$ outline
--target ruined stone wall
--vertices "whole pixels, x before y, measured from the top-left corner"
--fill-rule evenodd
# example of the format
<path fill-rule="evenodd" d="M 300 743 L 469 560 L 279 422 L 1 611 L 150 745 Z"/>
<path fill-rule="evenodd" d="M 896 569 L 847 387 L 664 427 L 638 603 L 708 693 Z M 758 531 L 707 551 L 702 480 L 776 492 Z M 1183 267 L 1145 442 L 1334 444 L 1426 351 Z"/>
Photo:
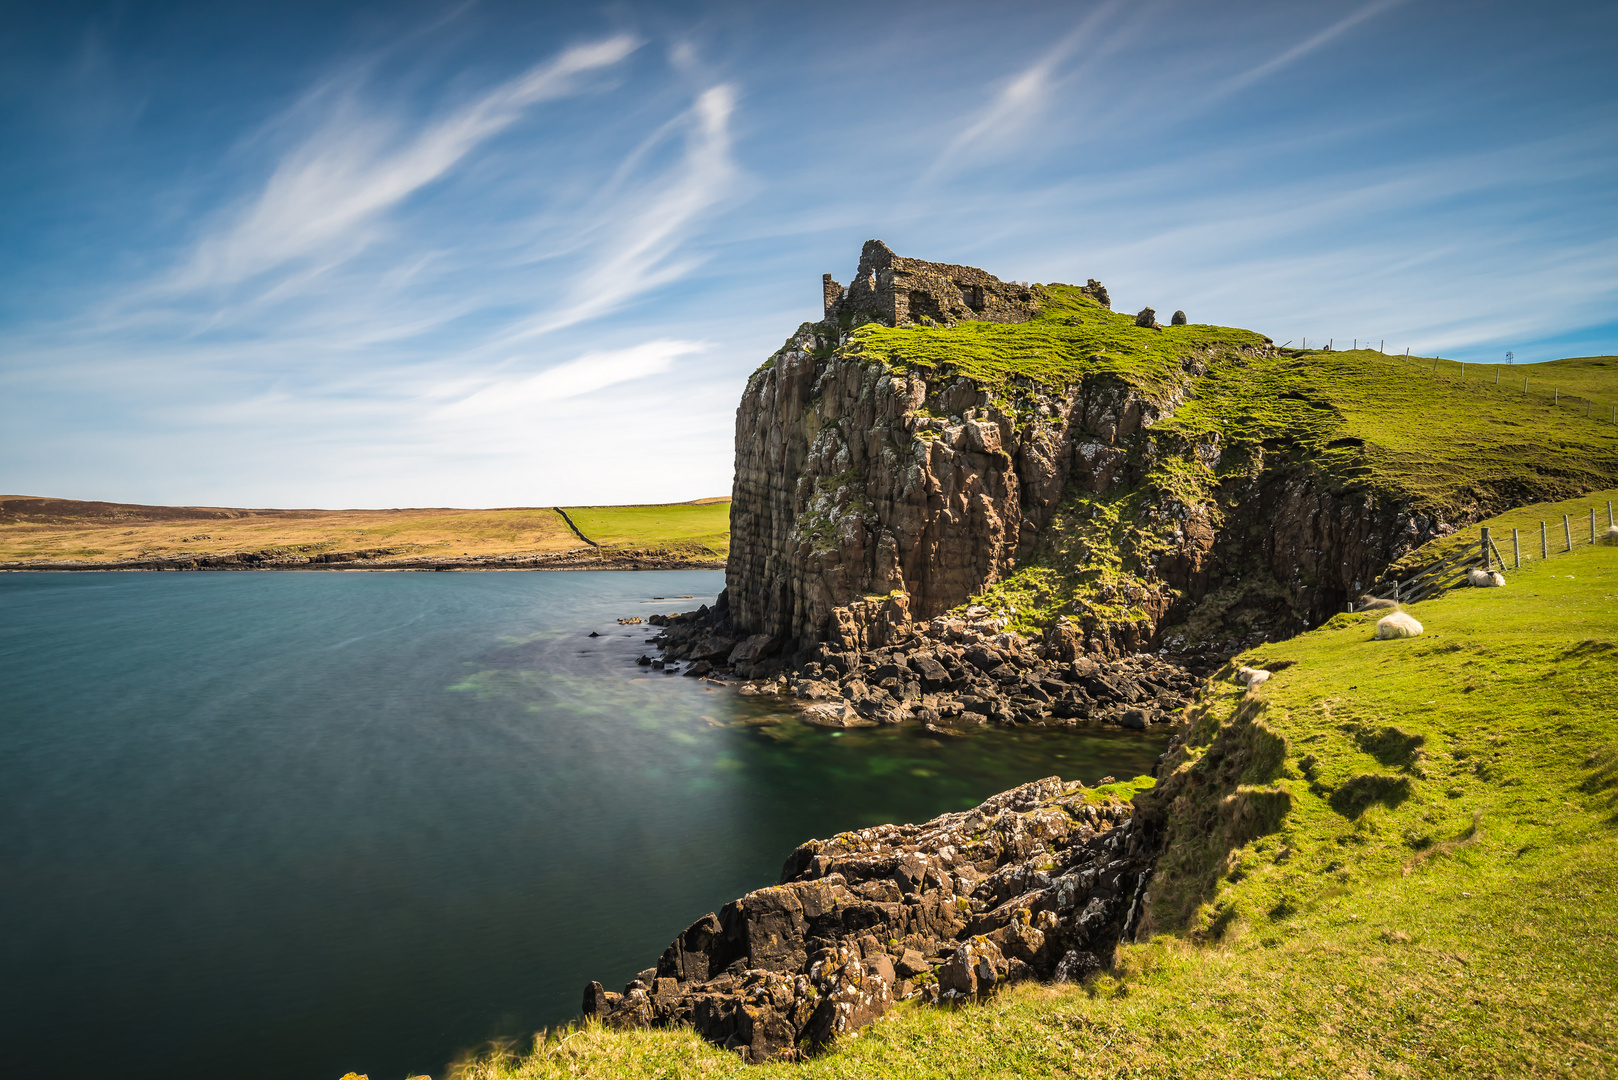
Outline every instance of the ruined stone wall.
<path fill-rule="evenodd" d="M 867 316 L 891 326 L 935 324 L 946 327 L 964 319 L 1009 323 L 1028 321 L 1039 309 L 1038 296 L 1026 285 L 1004 282 L 978 268 L 898 257 L 880 239 L 865 243 L 855 277 L 846 290 L 828 275 L 822 277 L 826 318 Z"/>

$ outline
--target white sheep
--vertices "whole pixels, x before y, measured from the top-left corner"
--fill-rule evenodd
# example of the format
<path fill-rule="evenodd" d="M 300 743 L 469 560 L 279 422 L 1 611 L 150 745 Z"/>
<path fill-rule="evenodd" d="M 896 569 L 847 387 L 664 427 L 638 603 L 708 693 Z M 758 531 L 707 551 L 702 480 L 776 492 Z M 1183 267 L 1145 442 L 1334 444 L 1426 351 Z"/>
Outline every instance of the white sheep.
<path fill-rule="evenodd" d="M 1396 608 L 1396 603 L 1392 600 L 1366 596 L 1361 599 L 1355 610 L 1364 611 Z"/>
<path fill-rule="evenodd" d="M 1469 585 L 1475 587 L 1500 587 L 1505 585 L 1505 579 L 1499 572 L 1480 568 L 1473 568 L 1468 571 L 1467 578 Z"/>
<path fill-rule="evenodd" d="M 1271 677 L 1272 672 L 1262 669 L 1256 669 L 1246 666 L 1240 666 L 1236 672 L 1236 680 L 1245 684 L 1250 690 L 1260 685 Z"/>
<path fill-rule="evenodd" d="M 1610 526 L 1602 535 L 1601 542 L 1606 545 L 1618 545 L 1618 526 Z"/>
<path fill-rule="evenodd" d="M 1377 622 L 1375 638 L 1379 640 L 1420 636 L 1424 627 L 1413 617 L 1402 610 L 1383 617 Z"/>

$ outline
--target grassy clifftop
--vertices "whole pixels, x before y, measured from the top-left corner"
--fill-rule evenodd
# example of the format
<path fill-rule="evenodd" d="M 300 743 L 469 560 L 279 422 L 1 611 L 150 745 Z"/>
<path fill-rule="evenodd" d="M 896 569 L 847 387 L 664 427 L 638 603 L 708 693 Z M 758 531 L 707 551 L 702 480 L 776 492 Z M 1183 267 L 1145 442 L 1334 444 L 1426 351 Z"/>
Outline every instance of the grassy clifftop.
<path fill-rule="evenodd" d="M 1021 567 L 976 598 L 1026 631 L 1049 628 L 1059 616 L 1080 619 L 1088 633 L 1108 634 L 1130 625 L 1149 627 L 1164 608 L 1185 599 L 1151 570 L 1181 544 L 1187 510 L 1217 531 L 1252 493 L 1255 479 L 1284 473 L 1330 493 L 1360 496 L 1453 523 L 1471 522 L 1526 502 L 1563 498 L 1618 484 L 1618 357 L 1591 357 L 1520 367 L 1472 365 L 1376 352 L 1278 349 L 1253 331 L 1202 325 L 1143 328 L 1070 286 L 1045 286 L 1039 316 L 1022 324 L 963 323 L 949 328 L 892 328 L 870 323 L 848 333 L 844 351 L 896 369 L 970 378 L 1022 425 L 1040 423 L 1039 397 L 1078 384 L 1122 384 L 1169 412 L 1131 452 L 1137 481 L 1099 494 L 1072 487 Z M 1286 591 L 1252 567 L 1233 570 L 1208 611 L 1188 617 L 1200 623 L 1223 618 L 1233 604 L 1271 611 L 1288 603 Z"/>
<path fill-rule="evenodd" d="M 872 1077 L 1515 1076 L 1608 1077 L 1618 1072 L 1612 1005 L 1618 997 L 1618 684 L 1618 548 L 1584 546 L 1514 573 L 1507 588 L 1459 591 L 1410 609 L 1428 628 L 1421 638 L 1376 643 L 1369 616 L 1344 616 L 1314 631 L 1236 658 L 1271 665 L 1275 677 L 1253 692 L 1216 677 L 1194 710 L 1186 745 L 1162 783 L 1171 844 L 1150 887 L 1157 938 L 1122 949 L 1118 969 L 1080 986 L 1023 986 L 982 1005 L 950 1010 L 905 1005 L 826 1056 L 800 1066 L 747 1066 L 685 1032 L 615 1033 L 596 1028 L 554 1034 L 529 1056 L 484 1059 L 470 1077 Z M 1241 823 L 1264 792 L 1287 812 Z"/>

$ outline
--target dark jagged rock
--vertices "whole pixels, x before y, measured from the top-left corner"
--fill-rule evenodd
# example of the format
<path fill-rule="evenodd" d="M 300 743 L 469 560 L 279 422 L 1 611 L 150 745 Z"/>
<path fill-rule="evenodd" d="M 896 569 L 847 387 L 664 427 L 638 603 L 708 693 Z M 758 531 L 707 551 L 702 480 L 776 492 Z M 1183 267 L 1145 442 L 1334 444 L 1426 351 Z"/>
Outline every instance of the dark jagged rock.
<path fill-rule="evenodd" d="M 1132 819 L 1129 805 L 1095 797 L 1080 784 L 1049 777 L 995 796 L 969 811 L 944 815 L 919 825 L 884 825 L 805 843 L 788 856 L 777 885 L 753 892 L 699 919 L 673 940 L 656 965 L 615 994 L 594 981 L 584 991 L 583 1012 L 615 1028 L 690 1025 L 705 1038 L 752 1063 L 797 1059 L 880 1017 L 895 1001 L 916 998 L 936 1003 L 982 998 L 1001 986 L 1027 979 L 1079 979 L 1110 964 L 1117 944 L 1130 933 L 1149 871 L 1154 839 Z"/>
<path fill-rule="evenodd" d="M 806 720 L 820 726 L 837 727 L 913 723 L 955 730 L 989 721 L 1002 726 L 1072 726 L 1099 722 L 1140 730 L 1168 721 L 1190 700 L 1199 679 L 1187 666 L 1149 653 L 1112 658 L 1078 652 L 1073 641 L 1055 633 L 1044 643 L 1004 631 L 1004 622 L 975 607 L 958 616 L 943 616 L 922 624 L 897 619 L 887 625 L 874 648 L 822 643 L 795 671 L 780 657 L 739 663 L 735 658 L 759 653 L 740 644 L 729 653 L 732 663 L 702 659 L 686 673 L 749 679 L 748 692 L 775 692 L 799 700 Z M 662 618 L 664 630 L 653 640 L 667 660 L 716 655 L 709 643 L 730 633 L 717 607 Z"/>
<path fill-rule="evenodd" d="M 1145 307 L 1137 314 L 1135 322 L 1138 327 L 1154 329 L 1161 329 L 1160 325 L 1156 320 L 1155 310 L 1150 307 Z"/>

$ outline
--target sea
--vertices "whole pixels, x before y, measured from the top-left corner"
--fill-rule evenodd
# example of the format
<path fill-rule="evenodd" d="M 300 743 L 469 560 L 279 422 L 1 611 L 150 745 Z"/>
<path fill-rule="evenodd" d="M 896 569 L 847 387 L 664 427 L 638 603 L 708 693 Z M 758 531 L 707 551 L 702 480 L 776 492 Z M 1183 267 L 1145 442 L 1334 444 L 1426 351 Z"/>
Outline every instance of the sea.
<path fill-rule="evenodd" d="M 829 731 L 801 723 L 787 702 L 637 665 L 656 628 L 618 622 L 714 602 L 721 572 L 336 572 L 0 574 L 0 1075 L 10 1076 L 336 1080 L 349 1070 L 379 1078 L 446 1075 L 453 1063 L 497 1045 L 525 1049 L 535 1032 L 574 1020 L 588 979 L 619 989 L 691 922 L 747 891 L 772 884 L 796 844 L 873 823 L 925 820 L 1043 775 L 1092 781 L 1149 772 L 1166 739 L 1119 731 L 991 730 L 945 739 L 909 727 Z"/>

